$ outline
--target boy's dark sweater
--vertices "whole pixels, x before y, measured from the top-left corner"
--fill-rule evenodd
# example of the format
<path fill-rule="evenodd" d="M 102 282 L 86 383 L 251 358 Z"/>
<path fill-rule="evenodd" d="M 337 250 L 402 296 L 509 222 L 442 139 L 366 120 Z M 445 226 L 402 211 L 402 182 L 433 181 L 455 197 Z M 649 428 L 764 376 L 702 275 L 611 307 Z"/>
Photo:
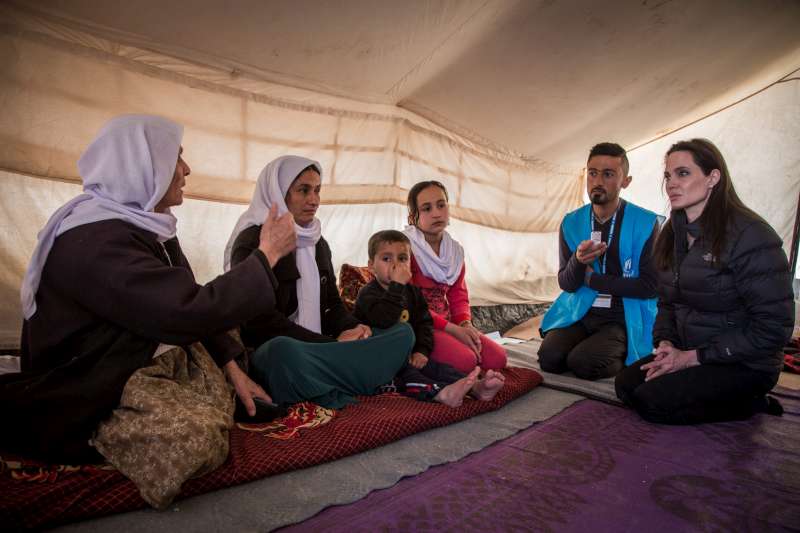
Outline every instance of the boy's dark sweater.
<path fill-rule="evenodd" d="M 362 288 L 359 292 L 355 306 L 354 315 L 359 321 L 372 327 L 384 329 L 389 328 L 401 321 L 409 323 L 415 333 L 416 341 L 412 353 L 417 352 L 429 357 L 433 347 L 433 321 L 429 311 L 427 303 L 419 288 L 410 284 L 403 285 L 392 281 L 386 290 L 375 279 Z"/>

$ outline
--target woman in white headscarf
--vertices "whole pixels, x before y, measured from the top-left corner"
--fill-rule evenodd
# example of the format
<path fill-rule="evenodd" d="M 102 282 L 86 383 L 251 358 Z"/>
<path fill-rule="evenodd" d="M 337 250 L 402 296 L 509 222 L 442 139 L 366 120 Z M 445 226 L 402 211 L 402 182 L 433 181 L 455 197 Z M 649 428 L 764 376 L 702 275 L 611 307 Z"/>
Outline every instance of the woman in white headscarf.
<path fill-rule="evenodd" d="M 240 218 L 225 249 L 225 269 L 245 261 L 256 247 L 258 235 L 263 231 L 260 222 L 271 207 L 277 206 L 279 214 L 290 213 L 294 220 L 297 237 L 296 250 L 279 261 L 272 269 L 278 281 L 275 308 L 241 324 L 244 344 L 258 350 L 253 355 L 253 377 L 266 387 L 276 403 L 288 404 L 309 399 L 326 407 L 339 408 L 353 402 L 356 395 L 372 394 L 378 386 L 390 381 L 403 365 L 413 344 L 413 334 L 407 326 L 395 327 L 374 337 L 370 328 L 358 322 L 345 308 L 338 293 L 329 245 L 321 235 L 321 225 L 315 214 L 320 204 L 322 167 L 317 161 L 291 155 L 277 158 L 262 169 L 250 207 Z"/>
<path fill-rule="evenodd" d="M 118 406 L 129 378 L 165 353 L 200 341 L 213 359 L 209 378 L 223 380 L 221 367 L 250 413 L 255 413 L 253 397 L 270 398 L 241 371 L 234 360 L 244 349 L 225 332 L 273 307 L 276 282 L 270 267 L 296 245 L 291 218 L 279 219 L 274 211 L 265 217 L 265 232 L 259 240 L 259 251 L 226 274 L 203 286 L 197 284 L 176 237 L 176 220 L 169 208 L 183 202 L 182 189 L 190 169 L 181 156 L 183 127 L 161 117 L 127 114 L 108 121 L 77 163 L 85 191 L 57 210 L 42 230 L 22 285 L 21 297 L 24 316 L 21 345 L 23 373 L 0 376 L 0 416 L 7 430 L 2 432 L 0 449 L 52 461 L 74 463 L 100 460 L 97 450 L 88 443 L 101 422 Z M 222 417 L 232 425 L 229 412 Z"/>

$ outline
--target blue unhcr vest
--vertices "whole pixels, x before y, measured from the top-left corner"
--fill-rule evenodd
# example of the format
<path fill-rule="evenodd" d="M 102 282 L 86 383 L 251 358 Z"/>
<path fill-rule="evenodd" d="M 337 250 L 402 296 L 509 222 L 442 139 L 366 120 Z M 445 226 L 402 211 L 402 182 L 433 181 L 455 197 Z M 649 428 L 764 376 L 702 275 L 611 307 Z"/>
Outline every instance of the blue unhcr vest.
<path fill-rule="evenodd" d="M 638 277 L 640 254 L 656 223 L 656 214 L 628 202 L 626 204 L 619 234 L 619 255 L 624 277 Z M 641 299 L 623 297 L 623 304 L 627 334 L 628 350 L 626 361 L 627 366 L 652 353 L 652 330 L 657 310 L 657 298 Z M 567 327 L 581 319 L 591 307 L 598 292 L 583 284 L 575 293 L 562 292 L 543 318 L 541 329 L 546 332 L 552 329 Z M 575 250 L 580 242 L 589 238 L 591 231 L 591 222 L 590 215 L 591 203 L 580 208 L 566 215 L 562 223 L 562 231 L 566 242 L 571 250 Z M 594 272 L 600 272 L 597 259 L 593 266 Z"/>

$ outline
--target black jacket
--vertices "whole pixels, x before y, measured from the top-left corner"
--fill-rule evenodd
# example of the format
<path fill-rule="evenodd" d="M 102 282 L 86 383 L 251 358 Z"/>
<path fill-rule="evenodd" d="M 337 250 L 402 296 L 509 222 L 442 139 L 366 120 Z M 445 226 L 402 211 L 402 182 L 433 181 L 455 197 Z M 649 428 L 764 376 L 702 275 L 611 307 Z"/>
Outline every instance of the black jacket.
<path fill-rule="evenodd" d="M 781 370 L 783 358 L 782 349 L 791 336 L 794 320 L 794 305 L 790 271 L 780 238 L 767 223 L 737 214 L 728 225 L 726 244 L 717 266 L 712 263 L 711 243 L 700 235 L 674 270 L 659 273 L 659 310 L 654 329 L 654 344 L 667 339 L 681 349 L 697 349 L 700 364 L 722 364 L 741 363 L 755 370 L 777 374 Z M 683 254 L 676 251 L 676 258 Z"/>
<path fill-rule="evenodd" d="M 107 354 L 120 350 L 120 354 L 142 353 L 149 359 L 159 343 L 181 345 L 201 341 L 221 367 L 242 352 L 241 346 L 225 333 L 243 321 L 273 307 L 273 286 L 277 283 L 263 254 L 259 253 L 245 265 L 215 279 L 204 286 L 198 285 L 176 237 L 160 244 L 154 234 L 121 220 L 107 220 L 83 225 L 66 232 L 57 238 L 47 259 L 36 296 L 37 312 L 23 323 L 22 344 L 23 370 L 38 372 L 48 371 L 75 358 L 97 353 Z M 262 299 L 254 295 L 253 291 L 265 293 Z"/>
<path fill-rule="evenodd" d="M 294 253 L 281 258 L 275 265 L 272 271 L 277 279 L 278 285 L 275 296 L 275 306 L 272 310 L 242 324 L 241 330 L 243 343 L 249 347 L 257 348 L 266 341 L 278 336 L 286 336 L 308 342 L 334 342 L 341 332 L 356 326 L 358 322 L 344 307 L 338 291 L 329 246 L 323 237 L 316 244 L 315 256 L 320 278 L 320 307 L 322 334 L 318 334 L 294 323 L 288 318 L 297 310 L 296 281 L 300 278 Z M 258 249 L 261 225 L 250 227 L 241 232 L 234 242 L 230 264 L 235 265 L 243 261 Z"/>
<path fill-rule="evenodd" d="M 427 303 L 419 288 L 410 284 L 403 285 L 392 281 L 386 290 L 374 279 L 360 290 L 356 301 L 354 313 L 356 318 L 369 326 L 386 329 L 391 327 L 399 322 L 407 322 L 413 329 L 415 336 L 415 343 L 412 353 L 419 352 L 426 356 L 430 355 L 433 348 L 433 320 L 429 311 Z"/>

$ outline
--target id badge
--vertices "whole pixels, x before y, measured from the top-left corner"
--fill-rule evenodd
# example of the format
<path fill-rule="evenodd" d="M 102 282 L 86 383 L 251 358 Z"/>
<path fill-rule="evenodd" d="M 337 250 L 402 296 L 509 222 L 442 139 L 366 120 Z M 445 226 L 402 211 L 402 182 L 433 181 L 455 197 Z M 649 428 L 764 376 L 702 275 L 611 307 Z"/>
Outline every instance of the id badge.
<path fill-rule="evenodd" d="M 611 304 L 612 298 L 610 294 L 598 294 L 592 306 L 598 308 L 611 308 Z"/>
<path fill-rule="evenodd" d="M 602 242 L 602 232 L 600 231 L 592 231 L 591 234 L 590 239 L 593 243 L 598 244 Z"/>

